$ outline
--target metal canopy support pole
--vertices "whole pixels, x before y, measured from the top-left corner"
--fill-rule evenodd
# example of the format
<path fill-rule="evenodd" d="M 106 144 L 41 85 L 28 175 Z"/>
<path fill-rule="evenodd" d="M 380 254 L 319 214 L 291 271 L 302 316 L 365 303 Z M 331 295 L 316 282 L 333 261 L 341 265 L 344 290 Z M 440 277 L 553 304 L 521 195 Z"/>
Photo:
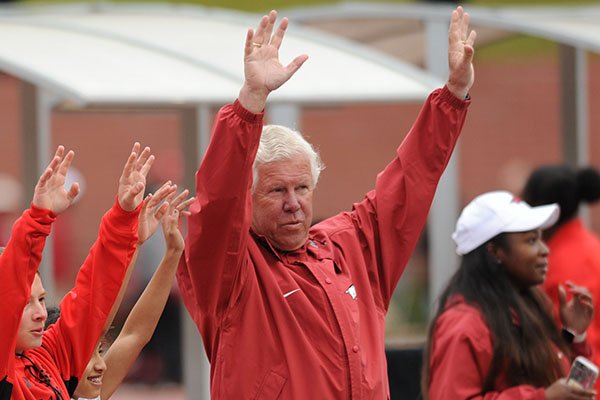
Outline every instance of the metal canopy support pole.
<path fill-rule="evenodd" d="M 455 270 L 457 263 L 457 259 L 454 246 L 451 237 L 458 214 L 459 207 L 458 174 L 458 145 L 440 181 L 430 212 L 427 229 L 429 248 L 429 302 L 430 312 L 434 310 L 435 303 L 443 288 Z M 448 74 L 447 44 L 448 22 L 440 20 L 431 20 L 425 22 L 426 38 L 426 68 L 432 74 L 445 80 Z"/>
<path fill-rule="evenodd" d="M 54 107 L 58 102 L 58 98 L 51 93 L 42 89 L 38 89 L 37 95 L 38 147 L 37 145 L 38 175 L 39 177 L 51 160 L 52 148 L 51 128 L 52 116 L 52 111 Z M 54 274 L 54 248 L 52 235 L 47 240 L 44 249 L 42 261 L 40 267 L 40 274 L 46 291 L 52 297 L 56 296 Z"/>
<path fill-rule="evenodd" d="M 182 323 L 182 341 L 183 375 L 185 390 L 187 399 L 210 400 L 210 366 L 205 353 L 201 338 L 196 326 L 185 307 L 181 307 Z M 210 111 L 208 105 L 203 104 L 197 107 L 184 109 L 182 113 L 182 137 L 181 141 L 184 160 L 184 187 L 189 189 L 191 193 L 195 193 L 195 175 L 210 138 Z"/>
<path fill-rule="evenodd" d="M 562 136 L 564 162 L 573 167 L 585 166 L 589 163 L 588 140 L 589 131 L 588 114 L 589 110 L 588 99 L 588 86 L 587 54 L 585 50 L 566 45 L 560 45 L 559 49 L 561 82 Z M 580 210 L 580 217 L 588 224 L 590 219 L 589 209 L 583 204 Z"/>
<path fill-rule="evenodd" d="M 22 81 L 21 88 L 21 96 L 22 102 L 21 106 L 22 148 L 23 193 L 22 204 L 23 209 L 29 208 L 37 180 L 39 176 L 38 171 L 40 163 L 38 159 L 38 143 L 37 96 L 37 88 L 28 82 Z"/>
<path fill-rule="evenodd" d="M 29 208 L 35 186 L 39 177 L 49 163 L 52 152 L 51 145 L 51 126 L 52 110 L 58 102 L 58 98 L 51 93 L 42 89 L 37 88 L 29 83 L 22 82 L 22 122 L 23 136 L 22 149 L 24 189 L 23 208 Z M 52 299 L 56 295 L 54 278 L 53 245 L 52 236 L 48 236 L 39 270 L 46 291 Z"/>
<path fill-rule="evenodd" d="M 587 56 L 585 50 L 566 45 L 560 45 L 561 89 L 562 128 L 563 146 L 563 156 L 566 163 L 574 167 L 587 165 L 588 161 L 588 103 L 587 80 Z"/>

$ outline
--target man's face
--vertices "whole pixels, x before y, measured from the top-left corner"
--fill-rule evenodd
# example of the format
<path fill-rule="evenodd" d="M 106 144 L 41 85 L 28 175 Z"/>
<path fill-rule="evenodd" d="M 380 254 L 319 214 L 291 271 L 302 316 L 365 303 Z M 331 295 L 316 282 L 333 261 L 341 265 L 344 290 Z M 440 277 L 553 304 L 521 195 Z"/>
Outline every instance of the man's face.
<path fill-rule="evenodd" d="M 257 166 L 258 180 L 252 197 L 253 203 L 253 228 L 255 232 L 266 237 L 274 247 L 286 251 L 296 250 L 306 243 L 312 218 L 312 202 L 313 188 L 310 163 L 306 156 L 299 156 L 292 159 L 270 162 Z"/>
<path fill-rule="evenodd" d="M 32 284 L 30 298 L 23 311 L 22 317 L 18 332 L 16 348 L 16 353 L 22 353 L 23 351 L 41 346 L 44 329 L 44 324 L 47 317 L 45 302 L 46 293 L 42 285 L 39 275 L 36 275 Z"/>

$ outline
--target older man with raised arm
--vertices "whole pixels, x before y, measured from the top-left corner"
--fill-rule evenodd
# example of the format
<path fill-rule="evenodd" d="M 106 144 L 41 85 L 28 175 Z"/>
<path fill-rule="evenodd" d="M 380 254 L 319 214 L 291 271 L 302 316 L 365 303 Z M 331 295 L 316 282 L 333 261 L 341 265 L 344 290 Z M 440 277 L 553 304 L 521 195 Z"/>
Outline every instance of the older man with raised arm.
<path fill-rule="evenodd" d="M 245 80 L 237 101 L 222 108 L 216 118 L 212 140 L 197 174 L 197 200 L 192 207 L 184 255 L 178 270 L 178 280 L 185 303 L 200 331 L 211 366 L 211 399 L 387 399 L 389 394 L 384 346 L 385 317 L 392 294 L 423 228 L 438 181 L 448 161 L 464 121 L 469 102 L 467 95 L 474 78 L 472 65 L 474 32 L 468 33 L 468 17 L 459 6 L 452 14 L 449 36 L 449 78 L 446 86 L 430 95 L 410 132 L 398 149 L 395 159 L 378 175 L 374 189 L 350 210 L 311 227 L 312 197 L 322 167 L 318 155 L 299 133 L 280 126 L 263 126 L 263 113 L 269 93 L 284 84 L 309 57 L 302 54 L 285 67 L 280 63 L 278 54 L 288 23 L 285 17 L 273 34 L 277 12 L 263 16 L 257 29 L 247 32 L 244 54 Z"/>

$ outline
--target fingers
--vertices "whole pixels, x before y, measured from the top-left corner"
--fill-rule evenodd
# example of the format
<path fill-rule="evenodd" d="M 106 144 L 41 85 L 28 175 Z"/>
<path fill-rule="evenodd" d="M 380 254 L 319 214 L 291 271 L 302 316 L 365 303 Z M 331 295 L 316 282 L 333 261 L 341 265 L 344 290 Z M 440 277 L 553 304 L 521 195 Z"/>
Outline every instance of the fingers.
<path fill-rule="evenodd" d="M 559 304 L 561 309 L 566 306 L 566 291 L 564 287 L 560 284 L 558 286 L 558 290 Z"/>
<path fill-rule="evenodd" d="M 263 42 L 258 42 L 265 45 L 269 44 L 271 41 L 271 37 L 273 29 L 274 26 L 277 18 L 277 13 L 275 10 L 271 10 L 271 11 L 268 16 L 268 21 L 266 26 L 265 29 L 263 40 Z"/>
<path fill-rule="evenodd" d="M 271 44 L 278 48 L 281 44 L 288 22 L 287 18 L 284 18 L 280 24 L 274 36 L 272 37 L 273 30 L 277 17 L 277 11 L 273 10 L 267 15 L 264 15 L 261 19 L 258 26 L 254 32 L 250 29 L 247 31 L 245 47 L 245 54 L 248 55 L 257 47 L 265 46 Z"/>
<path fill-rule="evenodd" d="M 186 209 L 194 202 L 195 198 L 193 197 L 186 199 L 189 194 L 189 190 L 185 189 L 180 194 L 169 199 L 170 203 L 170 210 L 177 210 L 179 217 L 184 216 L 191 215 Z"/>
<path fill-rule="evenodd" d="M 38 180 L 38 182 L 36 186 L 36 188 L 40 188 L 44 187 L 54 172 L 54 169 L 49 166 L 44 170 L 44 171 Z M 52 165 L 54 161 L 59 159 L 56 156 L 53 160 L 50 165 Z"/>
<path fill-rule="evenodd" d="M 156 210 L 154 215 L 157 220 L 161 220 L 165 215 L 169 209 L 169 204 L 168 202 L 164 202 Z"/>
<path fill-rule="evenodd" d="M 126 177 L 130 176 L 134 169 L 135 162 L 137 158 L 137 153 L 133 149 L 127 160 L 123 169 L 122 176 Z M 136 144 L 139 148 L 139 143 L 136 143 Z"/>
<path fill-rule="evenodd" d="M 138 158 L 136 162 L 136 169 L 145 177 L 146 177 L 154 161 L 155 157 L 151 153 L 150 147 L 145 147 L 144 149 Z"/>
<path fill-rule="evenodd" d="M 297 57 L 289 64 L 285 68 L 288 75 L 290 77 L 299 69 L 308 58 L 308 55 L 304 54 Z"/>
<path fill-rule="evenodd" d="M 180 215 L 179 211 L 175 208 L 171 208 L 166 212 L 165 216 L 162 220 L 163 234 L 168 238 L 169 234 L 178 230 L 178 224 Z"/>
<path fill-rule="evenodd" d="M 475 31 L 471 31 L 468 38 L 467 39 L 464 43 L 463 52 L 464 50 L 464 55 L 463 62 L 467 63 L 471 63 L 473 59 L 474 51 L 474 44 L 476 37 L 476 33 Z"/>
<path fill-rule="evenodd" d="M 145 185 L 141 182 L 137 182 L 132 186 L 130 191 L 129 193 L 132 198 L 138 195 L 144 191 Z"/>
<path fill-rule="evenodd" d="M 254 33 L 252 29 L 248 29 L 246 36 L 246 39 L 244 53 L 245 57 L 248 57 L 252 52 L 254 47 L 252 43 L 253 41 Z"/>
<path fill-rule="evenodd" d="M 54 170 L 56 169 L 60 162 L 63 156 L 65 148 L 61 145 L 60 144 L 57 148 L 57 149 L 53 158 L 48 166 L 50 168 Z"/>
<path fill-rule="evenodd" d="M 183 201 L 189 194 L 189 190 L 185 189 L 178 195 L 171 200 L 171 203 L 174 208 L 179 208 L 177 209 L 181 210 L 179 207 Z"/>
<path fill-rule="evenodd" d="M 150 207 L 153 208 L 163 201 L 169 196 L 176 191 L 177 187 L 176 185 L 173 185 L 171 181 L 167 181 L 153 194 L 150 200 Z"/>
<path fill-rule="evenodd" d="M 468 13 L 464 12 L 462 16 L 461 25 L 460 23 L 461 31 L 461 40 L 466 41 L 467 37 L 468 29 L 469 28 L 470 16 Z"/>
<path fill-rule="evenodd" d="M 68 170 L 73 160 L 75 154 L 72 150 L 67 153 L 67 154 L 62 160 L 59 165 L 57 171 L 60 175 L 66 176 Z"/>
<path fill-rule="evenodd" d="M 177 210 L 180 211 L 181 214 L 187 216 L 191 214 L 187 209 L 195 200 L 195 197 L 191 197 L 183 202 L 178 206 L 177 205 Z"/>
<path fill-rule="evenodd" d="M 68 193 L 67 191 L 67 196 L 70 202 L 72 202 L 79 193 L 80 191 L 79 183 L 75 182 L 70 187 Z"/>
<path fill-rule="evenodd" d="M 570 281 L 565 282 L 568 288 L 570 293 L 574 296 L 575 300 L 582 304 L 587 305 L 585 306 L 593 307 L 593 300 L 592 296 L 587 287 L 577 285 Z"/>
<path fill-rule="evenodd" d="M 462 18 L 462 7 L 459 6 L 458 8 L 452 11 L 451 15 L 451 19 L 449 29 L 449 37 L 454 35 L 458 32 L 460 31 L 459 23 Z M 460 39 L 459 37 L 456 39 Z"/>
<path fill-rule="evenodd" d="M 264 44 L 265 42 L 265 32 L 267 28 L 267 26 L 269 22 L 269 16 L 265 15 L 261 18 L 261 19 L 257 28 L 252 38 L 251 38 L 253 42 L 260 44 Z"/>

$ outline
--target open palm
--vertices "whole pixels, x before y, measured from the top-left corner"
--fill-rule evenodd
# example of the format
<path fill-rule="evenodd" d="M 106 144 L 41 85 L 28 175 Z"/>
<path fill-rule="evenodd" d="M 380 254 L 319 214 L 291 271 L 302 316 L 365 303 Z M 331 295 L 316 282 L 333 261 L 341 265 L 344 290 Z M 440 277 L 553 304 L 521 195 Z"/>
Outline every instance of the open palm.
<path fill-rule="evenodd" d="M 70 206 L 79 192 L 79 185 L 75 182 L 67 191 L 65 188 L 66 175 L 74 157 L 74 152 L 70 151 L 64 156 L 64 146 L 58 146 L 55 155 L 48 166 L 40 177 L 35 187 L 32 202 L 36 207 L 42 208 L 50 210 L 56 214 L 60 214 Z"/>

